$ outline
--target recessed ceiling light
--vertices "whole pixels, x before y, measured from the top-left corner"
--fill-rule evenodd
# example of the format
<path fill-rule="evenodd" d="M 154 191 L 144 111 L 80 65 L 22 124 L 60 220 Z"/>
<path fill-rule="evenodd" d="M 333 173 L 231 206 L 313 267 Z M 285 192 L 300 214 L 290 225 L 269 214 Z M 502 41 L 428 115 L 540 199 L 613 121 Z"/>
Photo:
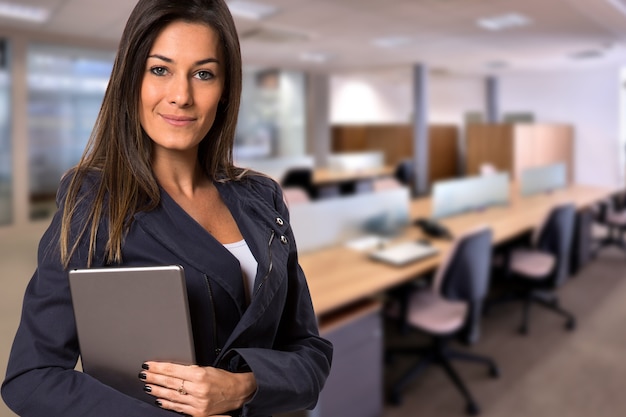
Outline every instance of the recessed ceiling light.
<path fill-rule="evenodd" d="M 14 3 L 0 2 L 0 17 L 26 21 L 38 23 L 42 23 L 48 20 L 50 13 L 48 9 L 41 7 L 23 5 Z"/>
<path fill-rule="evenodd" d="M 490 69 L 501 69 L 506 68 L 509 66 L 508 62 L 499 60 L 494 60 L 496 61 L 490 61 L 485 64 L 485 68 L 486 67 Z"/>
<path fill-rule="evenodd" d="M 262 20 L 278 12 L 278 8 L 274 6 L 264 4 L 248 1 L 233 0 L 235 1 L 229 1 L 227 4 L 233 16 L 255 20 Z"/>
<path fill-rule="evenodd" d="M 327 62 L 331 59 L 331 55 L 326 53 L 312 52 L 305 52 L 300 54 L 300 60 L 308 62 L 321 63 Z"/>
<path fill-rule="evenodd" d="M 532 23 L 532 20 L 528 17 L 524 15 L 517 13 L 510 13 L 501 15 L 488 18 L 477 19 L 477 25 L 487 30 L 496 31 L 518 27 L 526 26 Z"/>
<path fill-rule="evenodd" d="M 410 38 L 402 36 L 389 36 L 391 37 L 386 37 L 374 39 L 372 42 L 375 45 L 382 48 L 393 48 L 407 45 L 412 42 Z"/>

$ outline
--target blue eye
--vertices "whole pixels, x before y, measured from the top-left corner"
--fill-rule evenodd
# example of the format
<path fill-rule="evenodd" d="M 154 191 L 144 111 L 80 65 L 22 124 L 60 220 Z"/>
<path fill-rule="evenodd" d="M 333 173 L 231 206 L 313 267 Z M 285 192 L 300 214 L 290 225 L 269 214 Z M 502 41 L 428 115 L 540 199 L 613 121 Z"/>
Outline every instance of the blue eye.
<path fill-rule="evenodd" d="M 208 71 L 203 70 L 196 73 L 196 77 L 201 80 L 205 80 L 203 81 L 209 80 L 214 78 L 214 74 L 209 71 Z"/>
<path fill-rule="evenodd" d="M 164 67 L 156 66 L 158 67 L 152 67 L 150 70 L 151 73 L 158 76 L 163 76 L 167 74 L 168 72 L 166 68 Z"/>

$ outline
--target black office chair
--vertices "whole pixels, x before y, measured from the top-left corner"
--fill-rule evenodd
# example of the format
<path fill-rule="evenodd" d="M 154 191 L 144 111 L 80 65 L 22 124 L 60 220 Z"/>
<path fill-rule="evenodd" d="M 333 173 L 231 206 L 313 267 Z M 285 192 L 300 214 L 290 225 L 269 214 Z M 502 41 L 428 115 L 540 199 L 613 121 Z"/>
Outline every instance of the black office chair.
<path fill-rule="evenodd" d="M 394 172 L 395 178 L 402 184 L 411 188 L 415 180 L 415 172 L 413 163 L 413 159 L 404 159 L 398 163 Z"/>
<path fill-rule="evenodd" d="M 340 196 L 340 191 L 338 186 L 332 184 L 317 186 L 313 183 L 313 172 L 312 168 L 302 167 L 290 168 L 285 174 L 281 181 L 282 188 L 297 187 L 304 189 L 312 200 L 317 199 L 327 198 Z"/>
<path fill-rule="evenodd" d="M 614 246 L 626 252 L 626 210 L 621 205 L 619 197 L 615 196 L 599 202 L 593 206 L 594 216 L 594 222 L 606 228 L 606 235 L 601 238 L 594 241 L 594 247 L 592 251 L 592 256 L 596 257 L 598 252 L 605 247 Z"/>
<path fill-rule="evenodd" d="M 442 367 L 466 400 L 466 412 L 472 415 L 479 414 L 479 407 L 451 363 L 451 359 L 456 359 L 480 363 L 488 366 L 490 374 L 494 377 L 499 376 L 499 370 L 495 362 L 490 358 L 450 349 L 448 343 L 452 338 L 461 337 L 466 343 L 474 343 L 478 340 L 482 303 L 487 291 L 490 273 L 492 231 L 484 226 L 457 238 L 447 257 L 437 271 L 430 288 L 416 291 L 409 295 L 405 318 L 409 327 L 423 332 L 432 336 L 432 342 L 429 346 L 417 348 L 415 347 L 387 348 L 386 353 L 388 359 L 395 354 L 421 354 L 421 358 L 416 365 L 405 373 L 392 387 L 389 393 L 389 401 L 394 404 L 401 403 L 401 393 L 405 386 L 428 365 L 436 364 Z"/>
<path fill-rule="evenodd" d="M 575 317 L 569 312 L 560 307 L 556 291 L 567 279 L 570 273 L 570 256 L 575 226 L 575 208 L 573 204 L 563 204 L 555 206 L 551 209 L 540 226 L 536 228 L 531 239 L 530 247 L 515 247 L 505 253 L 503 262 L 504 284 L 508 284 L 510 290 L 502 296 L 488 302 L 488 311 L 496 304 L 509 301 L 523 301 L 523 312 L 522 319 L 519 329 L 520 333 L 527 334 L 530 308 L 532 303 L 536 303 L 567 318 L 566 327 L 569 331 L 575 329 L 576 323 Z"/>
<path fill-rule="evenodd" d="M 315 190 L 313 184 L 313 173 L 311 169 L 303 167 L 304 168 L 290 168 L 285 174 L 281 181 L 281 185 L 283 188 L 294 187 L 298 187 L 305 190 L 311 199 L 315 198 Z"/>

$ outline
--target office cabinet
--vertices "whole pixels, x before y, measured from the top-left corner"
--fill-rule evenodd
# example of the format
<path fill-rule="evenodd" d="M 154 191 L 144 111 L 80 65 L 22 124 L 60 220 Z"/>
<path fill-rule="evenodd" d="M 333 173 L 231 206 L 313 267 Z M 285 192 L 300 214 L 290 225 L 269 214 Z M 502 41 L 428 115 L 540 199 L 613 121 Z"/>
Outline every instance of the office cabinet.
<path fill-rule="evenodd" d="M 469 124 L 466 129 L 466 148 L 465 155 L 467 175 L 478 175 L 482 164 L 492 164 L 497 170 L 509 172 L 513 180 L 518 180 L 524 169 L 563 162 L 567 168 L 567 176 L 570 182 L 573 178 L 573 126 L 562 124 Z"/>
<path fill-rule="evenodd" d="M 275 417 L 381 417 L 383 405 L 383 356 L 382 320 L 380 314 L 380 304 L 376 302 L 368 302 L 332 318 L 328 324 L 322 324 L 320 328 L 321 335 L 333 343 L 334 349 L 331 372 L 314 410 L 279 415 Z"/>

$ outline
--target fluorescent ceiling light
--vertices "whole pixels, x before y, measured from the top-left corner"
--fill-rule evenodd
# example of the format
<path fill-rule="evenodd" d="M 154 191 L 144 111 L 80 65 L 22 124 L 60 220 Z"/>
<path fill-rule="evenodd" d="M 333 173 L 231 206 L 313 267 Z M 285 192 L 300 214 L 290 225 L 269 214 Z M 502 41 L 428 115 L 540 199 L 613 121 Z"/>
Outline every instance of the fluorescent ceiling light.
<path fill-rule="evenodd" d="M 8 18 L 38 23 L 42 23 L 48 20 L 50 13 L 48 9 L 41 7 L 23 5 L 14 3 L 0 2 L 0 17 Z"/>
<path fill-rule="evenodd" d="M 243 1 L 235 0 L 233 1 L 229 1 L 227 4 L 233 16 L 254 20 L 261 20 L 274 14 L 278 11 L 277 7 L 249 1 Z"/>
<path fill-rule="evenodd" d="M 412 42 L 410 38 L 402 36 L 389 36 L 391 37 L 386 37 L 374 39 L 372 42 L 375 45 L 382 48 L 393 48 L 407 45 Z"/>
<path fill-rule="evenodd" d="M 570 58 L 576 60 L 582 60 L 589 59 L 600 58 L 604 55 L 603 51 L 596 49 L 586 49 L 588 50 L 583 50 L 573 53 L 569 55 Z"/>
<path fill-rule="evenodd" d="M 487 30 L 496 31 L 518 27 L 526 26 L 532 23 L 532 20 L 526 16 L 518 13 L 510 13 L 502 15 L 496 16 L 489 18 L 484 18 L 476 20 L 477 25 Z"/>

